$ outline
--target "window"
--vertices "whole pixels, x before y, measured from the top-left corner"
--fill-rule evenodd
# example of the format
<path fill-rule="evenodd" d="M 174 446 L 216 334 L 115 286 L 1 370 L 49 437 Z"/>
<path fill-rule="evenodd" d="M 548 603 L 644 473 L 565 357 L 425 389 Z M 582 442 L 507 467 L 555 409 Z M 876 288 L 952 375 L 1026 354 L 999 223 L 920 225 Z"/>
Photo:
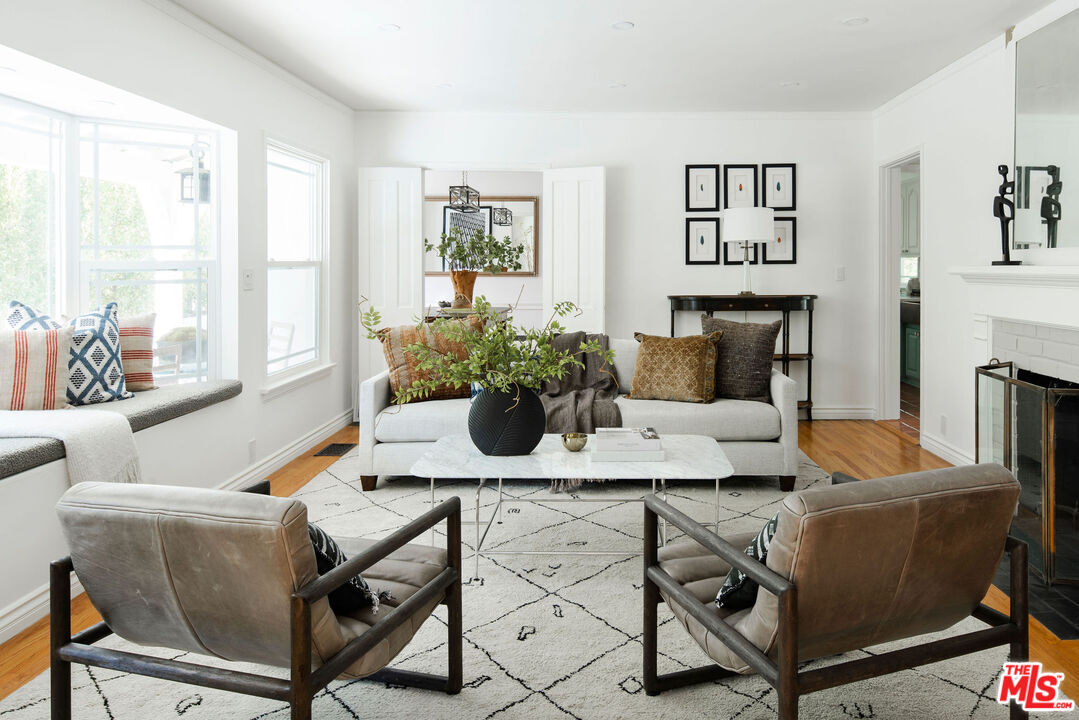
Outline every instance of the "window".
<path fill-rule="evenodd" d="M 157 383 L 208 378 L 216 336 L 216 264 L 218 229 L 215 174 L 215 135 L 206 132 L 82 121 L 80 125 L 80 204 L 79 287 L 82 307 L 98 307 L 115 300 L 124 316 L 155 313 L 155 378 Z"/>
<path fill-rule="evenodd" d="M 84 119 L 0 96 L 0 303 L 16 299 L 54 315 L 74 315 L 117 301 L 121 318 L 155 312 L 155 379 L 158 384 L 206 379 L 217 375 L 217 299 L 219 227 L 217 161 L 219 140 L 216 131 Z"/>
<path fill-rule="evenodd" d="M 325 192 L 327 165 L 325 160 L 287 146 L 272 142 L 267 145 L 267 232 L 268 258 L 267 297 L 267 374 L 274 374 L 319 361 L 325 332 L 322 305 L 326 228 L 326 207 Z"/>
<path fill-rule="evenodd" d="M 49 314 L 58 314 L 61 283 L 61 247 L 59 241 L 62 155 L 64 131 L 62 119 L 38 108 L 20 103 L 8 102 L 0 98 L 0 298 L 6 307 L 7 300 L 17 299 Z"/>

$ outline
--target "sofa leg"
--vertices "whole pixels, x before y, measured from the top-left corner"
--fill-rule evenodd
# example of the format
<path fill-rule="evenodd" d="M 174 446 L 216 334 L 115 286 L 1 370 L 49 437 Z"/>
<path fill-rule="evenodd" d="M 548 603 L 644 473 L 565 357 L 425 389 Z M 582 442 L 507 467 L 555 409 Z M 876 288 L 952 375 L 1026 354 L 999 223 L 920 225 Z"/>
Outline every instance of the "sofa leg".
<path fill-rule="evenodd" d="M 786 492 L 790 492 L 794 490 L 796 476 L 780 476 L 779 478 L 781 491 Z"/>
<path fill-rule="evenodd" d="M 373 491 L 376 487 L 378 476 L 376 475 L 361 475 L 360 479 L 361 481 L 361 486 L 363 491 Z"/>

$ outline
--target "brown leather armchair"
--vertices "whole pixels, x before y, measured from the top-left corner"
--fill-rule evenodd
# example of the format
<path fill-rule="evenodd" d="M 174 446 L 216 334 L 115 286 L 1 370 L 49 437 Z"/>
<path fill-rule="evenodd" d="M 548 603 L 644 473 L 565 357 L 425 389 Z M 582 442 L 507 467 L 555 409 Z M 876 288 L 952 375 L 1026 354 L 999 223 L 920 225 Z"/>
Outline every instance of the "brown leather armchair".
<path fill-rule="evenodd" d="M 289 702 L 293 720 L 310 720 L 312 696 L 338 677 L 367 679 L 458 693 L 462 685 L 460 500 L 451 498 L 381 541 L 336 539 L 350 560 L 320 578 L 308 534 L 306 506 L 297 500 L 242 493 L 163 486 L 85 483 L 72 487 L 56 506 L 71 555 L 51 565 L 51 671 L 53 720 L 71 718 L 71 662 L 90 665 Z M 448 673 L 446 677 L 386 668 L 440 603 L 448 605 Z M 291 669 L 288 680 L 98 647 L 94 643 L 114 632 L 129 642 Z M 393 592 L 376 615 L 367 607 L 347 616 L 335 616 L 325 596 L 361 571 L 374 589 Z M 70 622 L 70 574 L 73 569 L 104 621 L 72 637 Z M 407 543 L 443 520 L 447 522 L 447 550 Z"/>
<path fill-rule="evenodd" d="M 779 720 L 796 720 L 801 695 L 1007 644 L 1013 661 L 1025 661 L 1028 654 L 1026 545 L 1007 535 L 1020 488 L 1012 475 L 1000 465 L 974 465 L 836 485 L 794 493 L 784 499 L 765 566 L 742 553 L 754 533 L 722 539 L 654 496 L 645 500 L 643 684 L 648 694 L 738 674 L 758 673 L 777 690 Z M 663 602 L 716 664 L 657 676 L 657 603 Z M 972 614 L 990 628 L 818 669 L 798 671 L 798 663 L 949 628 Z M 760 585 L 754 606 L 733 613 L 716 607 L 715 597 L 731 567 L 737 566 Z M 1010 617 L 980 605 L 1005 551 L 1010 553 L 1012 590 Z M 657 548 L 657 519 L 661 517 L 682 530 L 693 541 Z M 1009 710 L 1013 720 L 1027 716 L 1014 702 Z"/>

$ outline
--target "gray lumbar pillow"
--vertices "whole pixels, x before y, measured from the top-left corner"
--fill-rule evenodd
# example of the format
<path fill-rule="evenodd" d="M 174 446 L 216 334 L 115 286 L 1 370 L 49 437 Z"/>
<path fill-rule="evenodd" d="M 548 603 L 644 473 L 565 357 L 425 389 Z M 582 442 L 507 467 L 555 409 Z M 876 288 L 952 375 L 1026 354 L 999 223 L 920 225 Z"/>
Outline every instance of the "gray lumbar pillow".
<path fill-rule="evenodd" d="M 708 335 L 719 330 L 723 333 L 717 345 L 718 355 L 716 366 L 716 397 L 770 402 L 770 380 L 776 341 L 783 322 L 778 320 L 769 324 L 743 323 L 716 318 L 701 314 L 702 333 Z"/>

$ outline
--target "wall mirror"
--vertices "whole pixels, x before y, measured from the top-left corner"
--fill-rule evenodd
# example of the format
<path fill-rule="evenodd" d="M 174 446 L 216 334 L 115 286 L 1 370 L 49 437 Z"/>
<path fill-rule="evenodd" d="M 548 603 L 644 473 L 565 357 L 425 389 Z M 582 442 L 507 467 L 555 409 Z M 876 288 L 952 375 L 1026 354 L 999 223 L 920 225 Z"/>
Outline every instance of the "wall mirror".
<path fill-rule="evenodd" d="M 1014 246 L 1019 249 L 1036 248 L 1079 247 L 1079 11 L 1074 11 L 1017 42 L 1016 51 L 1015 193 Z"/>
<path fill-rule="evenodd" d="M 538 196 L 491 196 L 481 195 L 480 212 L 462 213 L 452 210 L 448 205 L 448 196 L 424 197 L 423 225 L 426 238 L 434 245 L 438 244 L 440 234 L 455 226 L 471 230 L 480 229 L 500 239 L 508 236 L 516 244 L 524 248 L 521 258 L 522 270 L 498 274 L 501 276 L 536 276 L 538 265 L 538 243 L 539 231 Z M 429 276 L 449 275 L 448 269 L 435 251 L 425 253 L 424 264 L 424 275 Z M 495 208 L 506 208 L 513 214 L 509 225 L 494 224 Z M 493 273 L 480 273 L 489 277 Z"/>

